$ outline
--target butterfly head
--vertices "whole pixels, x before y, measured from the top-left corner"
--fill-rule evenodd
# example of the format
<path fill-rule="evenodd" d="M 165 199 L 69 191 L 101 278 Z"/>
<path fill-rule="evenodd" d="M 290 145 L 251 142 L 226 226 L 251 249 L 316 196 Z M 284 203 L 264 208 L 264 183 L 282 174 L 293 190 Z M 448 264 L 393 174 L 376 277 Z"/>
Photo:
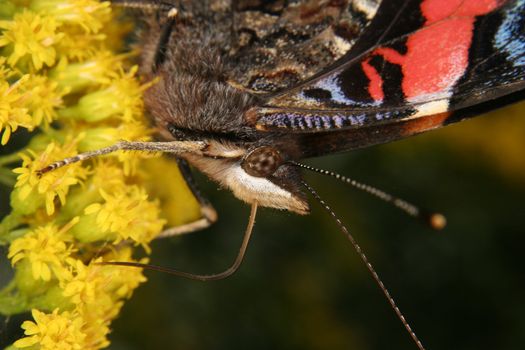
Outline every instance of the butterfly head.
<path fill-rule="evenodd" d="M 262 206 L 292 211 L 299 214 L 307 214 L 310 210 L 304 194 L 301 189 L 301 179 L 299 171 L 295 166 L 286 163 L 284 155 L 276 148 L 269 145 L 261 145 L 256 143 L 216 138 L 198 138 L 208 145 L 203 152 L 195 153 L 187 153 L 181 156 L 199 170 L 223 186 L 231 190 L 236 197 L 248 203 L 256 202 Z M 179 131 L 177 139 L 184 139 Z M 177 134 L 172 131 L 172 135 Z"/>

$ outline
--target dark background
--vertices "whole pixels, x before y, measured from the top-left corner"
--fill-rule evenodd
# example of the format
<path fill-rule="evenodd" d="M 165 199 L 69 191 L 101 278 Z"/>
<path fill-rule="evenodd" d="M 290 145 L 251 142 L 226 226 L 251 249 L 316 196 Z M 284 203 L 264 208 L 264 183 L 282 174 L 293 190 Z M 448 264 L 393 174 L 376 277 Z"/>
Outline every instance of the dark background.
<path fill-rule="evenodd" d="M 380 188 L 428 208 L 439 210 L 447 215 L 449 225 L 443 232 L 434 232 L 391 207 L 330 178 L 306 173 L 306 179 L 335 210 L 360 243 L 427 349 L 522 349 L 525 342 L 525 266 L 522 260 L 525 241 L 525 104 L 505 109 L 497 113 L 409 139 L 360 151 L 308 161 L 312 165 L 336 171 Z M 327 214 L 312 200 L 312 215 L 303 217 L 267 209 L 260 209 L 253 238 L 245 261 L 237 274 L 223 281 L 204 283 L 180 279 L 159 273 L 147 272 L 148 283 L 139 288 L 114 324 L 111 349 L 397 349 L 416 349 L 414 345 L 350 244 Z M 216 185 L 201 176 L 200 182 L 220 214 L 219 222 L 206 231 L 153 243 L 152 263 L 202 273 L 216 272 L 228 266 L 237 252 L 250 209 L 225 190 L 216 191 Z M 3 323 L 0 338 L 6 339 L 18 335 L 20 317 Z"/>

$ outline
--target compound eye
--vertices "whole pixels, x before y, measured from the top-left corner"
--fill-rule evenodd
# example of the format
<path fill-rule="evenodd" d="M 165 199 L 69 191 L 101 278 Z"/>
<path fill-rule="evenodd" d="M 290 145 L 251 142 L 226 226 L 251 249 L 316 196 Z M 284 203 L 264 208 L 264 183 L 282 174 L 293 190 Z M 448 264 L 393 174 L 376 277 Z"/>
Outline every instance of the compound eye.
<path fill-rule="evenodd" d="M 279 152 L 275 149 L 271 147 L 267 146 L 263 146 L 255 149 L 248 153 L 244 159 L 241 165 L 242 167 L 249 175 L 257 177 L 267 177 L 273 174 L 282 163 L 282 158 Z"/>

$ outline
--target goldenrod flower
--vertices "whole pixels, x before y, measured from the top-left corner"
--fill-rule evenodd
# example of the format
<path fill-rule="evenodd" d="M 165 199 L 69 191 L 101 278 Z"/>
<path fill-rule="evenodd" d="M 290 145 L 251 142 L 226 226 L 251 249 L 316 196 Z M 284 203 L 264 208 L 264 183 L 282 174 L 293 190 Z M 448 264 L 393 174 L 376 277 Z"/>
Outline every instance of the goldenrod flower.
<path fill-rule="evenodd" d="M 110 13 L 109 2 L 101 2 L 93 0 L 77 0 L 73 2 L 66 0 L 40 0 L 32 2 L 31 6 L 32 10 L 45 13 L 51 16 L 62 24 L 81 26 L 85 33 L 96 33 L 100 31 L 103 26 L 110 18 Z"/>
<path fill-rule="evenodd" d="M 12 344 L 19 349 L 30 347 L 34 345 L 38 345 L 40 350 L 84 350 L 83 346 L 86 335 L 81 331 L 84 323 L 82 318 L 67 311 L 60 313 L 57 308 L 50 314 L 46 314 L 35 309 L 31 312 L 35 321 L 26 321 L 21 325 L 25 331 L 24 333 L 27 337 L 21 339 Z"/>
<path fill-rule="evenodd" d="M 107 119 L 113 117 L 118 118 L 122 121 L 127 122 L 141 120 L 143 115 L 143 107 L 142 94 L 151 84 L 141 84 L 134 78 L 139 67 L 135 66 L 128 72 L 121 71 L 118 77 L 113 80 L 110 85 L 100 90 L 84 95 L 76 106 L 70 107 L 65 109 L 60 112 L 61 116 L 69 118 L 82 119 L 91 122 L 95 122 Z"/>
<path fill-rule="evenodd" d="M 84 191 L 95 190 L 97 193 L 98 200 L 101 200 L 100 190 L 107 191 L 124 191 L 128 185 L 126 182 L 127 179 L 121 166 L 112 162 L 104 160 L 100 160 L 93 165 L 92 175 L 90 179 L 91 183 L 86 184 Z"/>
<path fill-rule="evenodd" d="M 179 175 L 175 163 L 168 164 L 156 155 L 142 155 L 135 152 L 119 152 L 96 159 L 70 164 L 39 176 L 38 171 L 54 162 L 77 154 L 111 145 L 123 139 L 149 141 L 153 132 L 144 118 L 142 94 L 153 83 L 142 83 L 137 78 L 137 68 L 124 61 L 136 53 L 116 54 L 122 47 L 129 24 L 113 23 L 109 3 L 96 0 L 32 0 L 28 1 L 3 1 L 0 9 L 0 66 L 0 122 L 1 144 L 6 144 L 18 128 L 40 131 L 18 155 L 5 156 L 3 166 L 21 158 L 22 165 L 13 170 L 18 175 L 11 196 L 11 213 L 0 221 L 0 243 L 10 244 L 8 256 L 15 270 L 13 281 L 0 292 L 0 312 L 8 314 L 32 310 L 34 321 L 25 321 L 22 326 L 26 336 L 13 344 L 15 348 L 74 350 L 97 350 L 108 346 L 111 321 L 117 317 L 125 301 L 140 284 L 146 281 L 141 269 L 97 264 L 110 261 L 133 261 L 134 247 L 140 245 L 149 253 L 149 244 L 161 231 L 166 224 L 156 188 L 165 186 L 145 173 L 150 169 L 164 169 L 174 173 L 169 185 L 171 193 L 161 201 L 183 215 L 169 215 L 170 223 L 182 224 L 200 217 L 199 205 Z M 184 193 L 178 192 L 174 182 L 180 183 Z M 147 258 L 138 261 L 147 264 Z"/>
<path fill-rule="evenodd" d="M 30 63 L 36 70 L 40 70 L 45 65 L 49 67 L 55 63 L 56 55 L 55 45 L 63 38 L 64 34 L 57 32 L 58 22 L 53 16 L 40 15 L 25 9 L 23 12 L 15 14 L 13 21 L 6 20 L 0 21 L 0 29 L 4 29 L 0 35 L 0 47 L 6 47 L 8 54 L 8 63 L 14 67 L 22 58 L 28 58 Z"/>
<path fill-rule="evenodd" d="M 126 57 L 125 55 L 116 55 L 107 50 L 99 51 L 97 50 L 91 58 L 78 62 L 70 62 L 66 59 L 61 60 L 55 68 L 50 72 L 50 76 L 58 83 L 60 87 L 67 88 L 72 92 L 78 92 L 95 85 L 110 85 L 112 80 L 118 76 L 118 72 L 122 69 L 122 59 Z"/>
<path fill-rule="evenodd" d="M 141 269 L 123 269 L 116 266 L 106 265 L 102 273 L 108 276 L 109 283 L 105 288 L 120 298 L 130 298 L 133 292 L 139 285 L 147 280 L 143 274 Z M 113 254 L 103 257 L 108 261 L 116 261 L 133 262 L 132 256 L 133 251 L 129 246 L 127 247 L 111 253 Z M 143 258 L 139 262 L 144 264 L 149 262 L 147 258 Z"/>
<path fill-rule="evenodd" d="M 57 47 L 57 51 L 65 58 L 73 62 L 85 60 L 91 58 L 105 46 L 103 44 L 107 37 L 103 34 L 84 34 L 68 32 L 69 35 L 65 36 Z"/>
<path fill-rule="evenodd" d="M 5 57 L 0 57 L 0 81 L 2 81 L 8 79 L 11 75 L 12 77 L 13 73 L 11 69 L 10 69 L 5 65 L 6 59 Z"/>
<path fill-rule="evenodd" d="M 95 241 L 103 238 L 95 238 L 93 230 L 93 222 L 86 223 L 86 219 L 84 216 L 84 209 L 91 204 L 99 202 L 103 200 L 99 190 L 112 191 L 124 191 L 128 185 L 127 180 L 122 167 L 108 159 L 96 161 L 93 167 L 92 174 L 85 182 L 82 187 L 73 188 L 68 195 L 66 204 L 61 207 L 56 220 L 67 221 L 76 216 L 81 216 L 81 222 L 73 227 L 70 232 L 78 239 L 86 234 L 86 240 L 91 241 Z"/>
<path fill-rule="evenodd" d="M 75 259 L 68 259 L 71 266 L 70 272 L 61 283 L 64 295 L 80 308 L 84 307 L 88 309 L 86 312 L 94 313 L 97 312 L 104 314 L 110 312 L 109 310 L 114 308 L 114 301 L 121 298 L 127 298 L 131 297 L 132 291 L 137 288 L 139 284 L 146 281 L 140 269 L 122 269 L 122 267 L 110 265 L 96 265 L 104 260 L 133 261 L 132 256 L 132 250 L 127 247 L 114 253 L 92 261 L 89 265 L 85 265 L 81 260 Z M 102 302 L 103 298 L 111 298 L 107 303 Z M 148 259 L 144 259 L 140 261 L 145 264 Z"/>
<path fill-rule="evenodd" d="M 107 314 L 101 318 L 99 314 L 92 315 L 88 313 L 85 314 L 79 313 L 85 322 L 85 324 L 82 330 L 86 337 L 83 346 L 83 350 L 95 350 L 108 347 L 110 343 L 107 337 L 110 332 L 110 321 L 118 315 L 123 304 L 122 302 L 117 302 L 118 308 L 112 314 Z"/>
<path fill-rule="evenodd" d="M 79 220 L 77 218 L 60 229 L 53 224 L 49 224 L 43 227 L 39 227 L 34 230 L 29 232 L 22 237 L 13 241 L 9 249 L 8 257 L 13 265 L 25 260 L 30 265 L 32 273 L 32 277 L 36 280 L 50 281 L 53 277 L 61 277 L 66 271 L 65 261 L 74 250 L 71 242 L 73 237 L 67 233 L 67 230 Z"/>
<path fill-rule="evenodd" d="M 69 60 L 78 61 L 86 60 L 99 53 L 106 47 L 105 42 L 107 38 L 107 34 L 100 32 L 103 28 L 111 19 L 111 11 L 109 2 L 101 2 L 94 0 L 78 0 L 74 1 L 66 0 L 39 0 L 31 2 L 31 9 L 53 17 L 60 23 L 59 30 L 66 34 L 58 44 L 56 49 L 60 56 Z"/>
<path fill-rule="evenodd" d="M 68 297 L 75 304 L 93 304 L 97 299 L 97 294 L 100 294 L 104 292 L 102 289 L 107 282 L 103 275 L 100 274 L 101 266 L 91 265 L 86 266 L 81 260 L 75 259 L 71 259 L 69 263 L 72 265 L 73 272 L 67 277 L 65 279 L 62 286 L 64 296 Z"/>
<path fill-rule="evenodd" d="M 87 219 L 94 216 L 95 220 L 96 226 L 93 230 L 99 230 L 104 233 L 111 233 L 116 243 L 121 241 L 130 239 L 139 244 L 149 251 L 148 243 L 160 233 L 166 221 L 159 218 L 160 214 L 159 202 L 155 201 L 149 201 L 147 193 L 143 188 L 133 185 L 111 194 L 101 189 L 100 193 L 104 200 L 104 203 L 95 203 L 87 207 L 85 211 Z"/>
<path fill-rule="evenodd" d="M 32 121 L 31 122 L 33 127 L 39 126 L 42 124 L 47 127 L 51 122 L 57 118 L 57 109 L 63 107 L 63 102 L 62 97 L 70 90 L 67 88 L 58 88 L 58 82 L 50 80 L 48 77 L 40 75 L 31 75 L 29 79 L 22 85 L 20 90 L 24 95 L 25 105 L 28 109 L 28 112 L 31 116 Z"/>
<path fill-rule="evenodd" d="M 138 122 L 130 122 L 128 123 L 122 123 L 115 127 L 95 127 L 85 131 L 84 135 L 85 135 L 79 143 L 78 148 L 83 151 L 93 150 L 98 149 L 112 145 L 122 140 L 128 141 L 133 140 L 147 141 L 150 140 L 150 130 L 144 123 Z M 122 152 L 116 153 L 112 156 L 117 155 L 120 161 L 124 161 L 125 157 L 121 157 L 122 155 L 131 154 L 136 157 L 136 153 L 128 152 Z"/>
<path fill-rule="evenodd" d="M 32 119 L 28 112 L 28 108 L 24 103 L 24 95 L 20 91 L 19 87 L 25 80 L 29 79 L 29 75 L 25 75 L 16 82 L 11 85 L 6 81 L 0 81 L 0 133 L 3 129 L 1 144 L 4 145 L 8 142 L 12 132 L 16 131 L 18 127 L 23 127 L 31 130 L 34 124 Z"/>
<path fill-rule="evenodd" d="M 107 339 L 110 321 L 118 315 L 122 306 L 120 299 L 131 297 L 132 292 L 138 285 L 146 280 L 139 269 L 123 269 L 116 266 L 106 265 L 102 266 L 94 264 L 103 260 L 100 258 L 85 266 L 81 261 L 71 259 L 72 273 L 61 283 L 64 295 L 70 299 L 76 306 L 75 310 L 81 315 L 85 322 L 82 330 L 86 335 L 85 349 L 100 349 L 110 344 Z M 123 261 L 133 261 L 131 257 L 132 251 L 128 247 L 108 256 L 104 256 L 104 259 Z M 140 262 L 147 262 L 146 259 Z"/>
<path fill-rule="evenodd" d="M 50 80 L 45 76 L 33 75 L 24 75 L 14 83 L 10 85 L 7 81 L 0 81 L 0 130 L 5 129 L 1 141 L 2 145 L 7 143 L 12 132 L 16 131 L 17 127 L 23 127 L 31 131 L 36 127 L 42 124 L 46 126 L 57 118 L 56 109 L 61 107 L 63 102 L 62 98 L 68 90 L 67 88 L 58 88 L 58 83 Z M 0 74 L 5 74 L 6 70 L 0 70 Z"/>
<path fill-rule="evenodd" d="M 11 197 L 11 203 L 15 211 L 25 214 L 31 213 L 38 209 L 40 206 L 44 205 L 49 216 L 55 212 L 55 198 L 59 199 L 62 205 L 66 203 L 66 196 L 71 186 L 77 184 L 87 176 L 87 170 L 79 164 L 74 164 L 43 175 L 41 179 L 36 172 L 54 161 L 62 159 L 76 154 L 76 140 L 72 140 L 62 147 L 52 141 L 47 147 L 44 152 L 38 155 L 28 149 L 28 154 L 21 154 L 23 162 L 22 167 L 14 169 L 13 172 L 20 174 Z"/>

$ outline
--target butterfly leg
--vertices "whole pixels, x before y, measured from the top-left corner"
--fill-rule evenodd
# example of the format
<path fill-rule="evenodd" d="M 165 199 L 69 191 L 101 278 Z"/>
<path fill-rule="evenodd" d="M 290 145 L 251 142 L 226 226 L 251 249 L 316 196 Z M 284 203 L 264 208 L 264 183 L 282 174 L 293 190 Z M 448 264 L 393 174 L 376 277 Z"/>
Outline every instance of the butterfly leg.
<path fill-rule="evenodd" d="M 158 152 L 177 154 L 190 153 L 199 153 L 204 150 L 207 146 L 204 142 L 194 141 L 181 141 L 159 142 L 120 141 L 114 145 L 97 150 L 85 152 L 72 157 L 55 162 L 39 170 L 37 175 L 41 176 L 46 173 L 67 165 L 73 163 L 89 159 L 121 150 L 133 151 Z"/>
<path fill-rule="evenodd" d="M 184 159 L 176 158 L 180 171 L 185 181 L 192 193 L 199 203 L 202 218 L 187 224 L 182 225 L 166 229 L 157 236 L 157 238 L 164 238 L 197 231 L 205 228 L 217 221 L 217 213 L 207 198 L 203 196 L 192 175 L 191 170 L 187 162 Z"/>

